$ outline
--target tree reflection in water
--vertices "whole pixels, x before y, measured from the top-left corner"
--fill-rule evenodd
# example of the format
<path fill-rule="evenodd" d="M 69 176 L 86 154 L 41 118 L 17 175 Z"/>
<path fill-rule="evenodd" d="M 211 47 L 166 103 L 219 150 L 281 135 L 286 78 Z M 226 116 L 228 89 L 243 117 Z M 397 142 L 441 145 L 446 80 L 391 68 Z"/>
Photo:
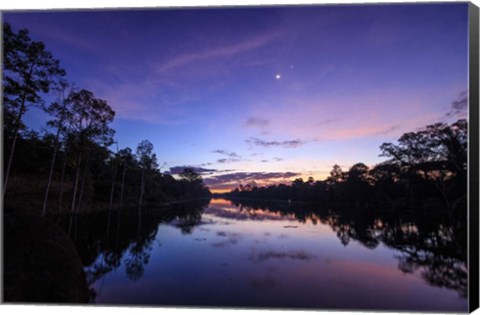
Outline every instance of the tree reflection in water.
<path fill-rule="evenodd" d="M 91 214 L 78 215 L 74 218 L 65 217 L 61 223 L 67 229 L 72 221 L 73 227 L 71 237 L 82 260 L 86 273 L 88 286 L 91 286 L 109 273 L 117 269 L 123 262 L 127 277 L 134 282 L 143 276 L 145 266 L 149 261 L 155 238 L 160 223 L 172 223 L 185 234 L 191 233 L 196 225 L 201 223 L 202 212 L 209 202 L 208 198 L 192 202 L 184 202 L 158 208 L 143 208 L 141 218 L 134 209 L 124 209 L 120 211 L 113 211 Z M 92 291 L 92 300 L 95 300 L 96 293 Z"/>
<path fill-rule="evenodd" d="M 323 207 L 311 204 L 278 203 L 243 200 L 230 202 L 237 207 L 238 215 L 229 215 L 236 220 L 260 220 L 269 213 L 273 216 L 277 216 L 293 218 L 300 223 L 325 224 L 331 227 L 343 245 L 347 246 L 354 240 L 369 249 L 374 249 L 381 244 L 397 251 L 398 267 L 404 273 L 418 272 L 430 285 L 456 290 L 462 298 L 467 296 L 466 238 L 466 218 L 453 218 L 442 210 L 390 211 L 373 208 L 365 208 Z M 117 268 L 123 263 L 127 277 L 134 282 L 143 277 L 145 266 L 148 264 L 160 223 L 167 223 L 180 229 L 183 234 L 191 234 L 196 226 L 203 224 L 202 215 L 209 200 L 194 203 L 180 203 L 160 208 L 142 210 L 141 224 L 138 224 L 138 216 L 136 211 L 113 211 L 109 214 L 105 213 L 79 216 L 74 222 L 77 233 L 75 243 L 86 270 L 88 285 L 92 285 Z M 64 226 L 68 226 L 69 218 L 65 218 Z M 217 208 L 210 208 L 218 212 Z"/>
<path fill-rule="evenodd" d="M 318 221 L 329 225 L 336 234 L 341 243 L 346 247 L 352 239 L 358 242 L 368 249 L 375 249 L 380 243 L 401 253 L 395 257 L 399 260 L 398 267 L 402 272 L 411 273 L 418 270 L 425 281 L 434 286 L 443 287 L 457 291 L 461 297 L 467 297 L 468 273 L 466 262 L 467 258 L 467 241 L 466 237 L 467 221 L 465 217 L 452 218 L 445 209 L 426 209 L 411 211 L 384 211 L 377 209 L 357 207 L 349 208 L 338 208 L 332 207 L 328 209 L 310 204 L 275 203 L 250 200 L 232 201 L 236 206 L 255 216 L 255 211 L 269 211 L 285 215 L 294 215 L 296 220 L 301 223 L 309 221 L 314 224 Z"/>

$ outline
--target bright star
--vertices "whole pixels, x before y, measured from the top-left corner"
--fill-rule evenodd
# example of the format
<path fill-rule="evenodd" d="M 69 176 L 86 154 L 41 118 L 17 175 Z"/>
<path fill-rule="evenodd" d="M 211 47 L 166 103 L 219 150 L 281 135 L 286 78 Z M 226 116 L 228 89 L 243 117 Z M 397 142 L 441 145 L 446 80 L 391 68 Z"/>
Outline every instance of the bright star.
<path fill-rule="evenodd" d="M 278 74 L 274 77 L 278 80 L 282 77 L 280 76 L 282 75 Z"/>

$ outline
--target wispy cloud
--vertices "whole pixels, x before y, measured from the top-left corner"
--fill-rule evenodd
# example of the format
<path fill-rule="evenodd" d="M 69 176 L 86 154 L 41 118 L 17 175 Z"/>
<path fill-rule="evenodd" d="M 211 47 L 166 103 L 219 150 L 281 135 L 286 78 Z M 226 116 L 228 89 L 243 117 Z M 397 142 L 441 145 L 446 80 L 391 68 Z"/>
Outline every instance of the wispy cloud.
<path fill-rule="evenodd" d="M 464 118 L 467 116 L 468 106 L 468 91 L 466 90 L 461 92 L 456 100 L 451 103 L 451 109 L 445 116 L 447 117 Z"/>
<path fill-rule="evenodd" d="M 255 117 L 251 117 L 247 119 L 246 124 L 249 127 L 266 127 L 269 123 L 270 122 L 266 119 Z"/>
<path fill-rule="evenodd" d="M 232 163 L 241 161 L 241 159 L 239 158 L 220 158 L 222 159 L 217 159 L 217 161 L 216 162 L 221 164 Z"/>
<path fill-rule="evenodd" d="M 220 150 L 219 149 L 212 151 L 212 153 L 216 153 L 220 154 L 225 155 L 232 158 L 240 158 L 240 157 L 237 153 L 233 152 L 228 152 L 224 150 Z"/>
<path fill-rule="evenodd" d="M 401 128 L 400 127 L 399 125 L 394 125 L 386 129 L 380 130 L 374 133 L 376 135 L 384 135 L 391 134 L 392 132 L 396 131 Z"/>
<path fill-rule="evenodd" d="M 245 141 L 250 144 L 257 146 L 266 147 L 278 147 L 291 148 L 295 148 L 305 144 L 305 141 L 304 141 L 297 139 L 293 140 L 277 141 L 266 141 L 253 137 L 246 140 Z"/>
<path fill-rule="evenodd" d="M 177 68 L 195 63 L 217 58 L 222 58 L 231 57 L 246 52 L 257 49 L 269 43 L 280 36 L 281 32 L 274 32 L 260 35 L 256 37 L 250 38 L 238 43 L 223 46 L 219 46 L 206 50 L 194 53 L 187 53 L 173 58 L 164 63 L 158 68 L 159 72 L 165 72 Z"/>
<path fill-rule="evenodd" d="M 217 159 L 217 163 L 223 164 L 237 162 L 242 161 L 242 157 L 236 153 L 234 152 L 230 152 L 223 150 L 218 149 L 211 152 L 226 156 L 228 157 L 224 158 Z"/>
<path fill-rule="evenodd" d="M 218 170 L 214 169 L 209 169 L 200 167 L 190 166 L 173 166 L 175 167 L 170 167 L 170 171 L 166 173 L 173 175 L 181 174 L 184 170 L 188 168 L 193 170 L 195 172 L 202 175 L 207 174 L 212 174 L 216 172 L 218 172 Z"/>

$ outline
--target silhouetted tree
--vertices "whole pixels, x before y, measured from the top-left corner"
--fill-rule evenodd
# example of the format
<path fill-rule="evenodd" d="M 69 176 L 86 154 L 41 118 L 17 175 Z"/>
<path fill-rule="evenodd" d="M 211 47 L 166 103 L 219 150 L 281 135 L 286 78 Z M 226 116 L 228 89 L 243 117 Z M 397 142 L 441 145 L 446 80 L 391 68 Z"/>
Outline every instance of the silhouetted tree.
<path fill-rule="evenodd" d="M 71 208 L 71 212 L 75 212 L 76 197 L 80 175 L 80 171 L 82 164 L 82 158 L 85 158 L 84 174 L 81 195 L 82 194 L 88 170 L 88 156 L 93 144 L 106 147 L 112 143 L 113 139 L 114 130 L 107 125 L 113 121 L 115 113 L 105 101 L 100 99 L 95 98 L 92 92 L 85 90 L 71 93 L 68 98 L 68 102 L 72 105 L 71 126 L 71 131 L 74 141 L 74 145 L 77 152 L 77 156 L 75 164 L 76 168 L 75 180 Z M 78 206 L 80 205 L 81 198 L 80 196 Z"/>
<path fill-rule="evenodd" d="M 156 156 L 153 152 L 153 144 L 147 140 L 142 140 L 137 147 L 137 151 L 136 152 L 139 164 L 141 168 L 140 197 L 139 195 L 139 211 L 140 211 L 142 204 L 144 194 L 145 190 L 145 177 L 149 175 L 149 173 L 157 169 L 158 166 Z"/>
<path fill-rule="evenodd" d="M 414 201 L 414 193 L 424 190 L 422 196 L 416 198 L 424 197 L 426 192 L 425 184 L 430 182 L 440 194 L 444 202 L 449 209 L 454 210 L 466 196 L 467 152 L 467 120 L 460 120 L 450 125 L 439 123 L 428 126 L 424 129 L 402 135 L 397 144 L 385 143 L 381 145 L 382 155 L 391 158 L 386 162 L 398 166 L 401 171 L 401 179 L 406 183 L 410 204 Z"/>
<path fill-rule="evenodd" d="M 368 175 L 369 169 L 365 164 L 361 163 L 357 163 L 351 167 L 347 173 L 345 183 L 344 181 L 345 192 L 349 197 L 357 202 L 365 203 L 368 197 L 369 191 Z"/>
<path fill-rule="evenodd" d="M 127 147 L 127 148 L 120 150 L 117 154 L 117 155 L 121 162 L 122 168 L 121 186 L 120 191 L 120 207 L 124 206 L 123 205 L 125 186 L 125 181 L 127 170 L 135 166 L 135 157 L 133 154 L 131 149 Z"/>
<path fill-rule="evenodd" d="M 49 175 L 43 204 L 42 212 L 42 216 L 44 216 L 46 211 L 47 205 L 48 196 L 54 170 L 56 159 L 57 153 L 59 146 L 60 137 L 62 133 L 68 133 L 69 128 L 65 126 L 65 122 L 71 117 L 72 113 L 69 107 L 69 102 L 67 102 L 68 93 L 72 92 L 73 85 L 68 83 L 65 81 L 60 81 L 55 88 L 57 95 L 57 101 L 53 103 L 47 108 L 47 112 L 55 118 L 55 119 L 49 121 L 48 124 L 53 127 L 57 129 L 55 137 L 55 140 Z"/>
<path fill-rule="evenodd" d="M 18 33 L 14 33 L 8 23 L 3 23 L 3 47 L 4 54 L 3 63 L 4 129 L 6 138 L 11 145 L 8 162 L 6 166 L 4 181 L 3 197 L 5 194 L 12 163 L 19 131 L 24 128 L 22 118 L 28 108 L 33 105 L 42 107 L 43 103 L 39 93 L 48 93 L 53 82 L 58 78 L 65 75 L 65 71 L 59 66 L 59 61 L 53 58 L 52 54 L 45 49 L 45 45 L 41 42 L 36 42 L 31 40 L 28 30 L 22 29 Z"/>

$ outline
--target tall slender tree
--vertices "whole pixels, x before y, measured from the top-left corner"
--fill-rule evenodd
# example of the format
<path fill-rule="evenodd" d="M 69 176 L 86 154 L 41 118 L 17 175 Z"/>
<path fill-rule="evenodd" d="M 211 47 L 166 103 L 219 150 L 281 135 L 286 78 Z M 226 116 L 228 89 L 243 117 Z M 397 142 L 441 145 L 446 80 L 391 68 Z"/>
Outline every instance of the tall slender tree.
<path fill-rule="evenodd" d="M 122 173 L 120 189 L 120 209 L 122 208 L 124 199 L 125 189 L 125 183 L 127 170 L 135 165 L 135 157 L 132 152 L 132 150 L 128 147 L 124 149 L 123 149 L 118 152 L 118 155 L 121 161 L 122 167 Z"/>
<path fill-rule="evenodd" d="M 71 133 L 74 138 L 74 144 L 77 155 L 75 164 L 76 170 L 73 195 L 72 197 L 71 212 L 75 212 L 75 207 L 78 207 L 76 198 L 82 164 L 82 160 L 88 160 L 88 153 L 93 145 L 98 145 L 104 147 L 111 145 L 113 141 L 114 130 L 107 125 L 113 121 L 115 113 L 111 108 L 106 101 L 95 98 L 92 92 L 83 89 L 77 92 L 72 92 L 67 100 L 71 103 L 72 108 L 71 123 Z M 85 176 L 88 169 L 84 167 L 84 182 L 86 178 Z"/>
<path fill-rule="evenodd" d="M 140 214 L 142 204 L 145 190 L 145 180 L 146 176 L 148 176 L 150 172 L 157 169 L 158 167 L 156 156 L 153 152 L 153 144 L 147 140 L 142 140 L 137 147 L 137 151 L 136 151 L 138 159 L 139 164 L 142 170 L 140 187 L 139 206 L 139 214 Z"/>
<path fill-rule="evenodd" d="M 10 144 L 10 148 L 9 157 L 5 172 L 3 192 L 3 197 L 5 195 L 14 155 L 16 143 L 19 135 L 19 131 L 24 128 L 22 119 L 27 110 L 31 106 L 36 106 L 43 107 L 43 101 L 39 93 L 48 93 L 53 83 L 59 78 L 65 75 L 65 71 L 61 68 L 58 60 L 54 58 L 50 52 L 45 49 L 45 45 L 41 42 L 36 42 L 31 40 L 28 30 L 22 29 L 18 33 L 14 33 L 11 27 L 8 23 L 3 23 L 3 51 L 5 52 L 3 60 L 3 96 L 5 120 L 4 125 L 5 134 Z"/>
<path fill-rule="evenodd" d="M 73 84 L 69 84 L 68 82 L 61 80 L 55 88 L 57 95 L 57 101 L 53 103 L 47 108 L 47 112 L 54 116 L 54 119 L 49 121 L 48 124 L 53 127 L 57 129 L 54 142 L 54 148 L 47 185 L 45 193 L 42 212 L 42 216 L 44 216 L 46 212 L 49 191 L 51 183 L 56 160 L 57 152 L 59 147 L 61 134 L 64 133 L 65 134 L 69 128 L 67 127 L 68 121 L 72 121 L 69 118 L 72 114 L 69 107 L 70 102 L 67 102 L 68 95 L 72 92 Z"/>

